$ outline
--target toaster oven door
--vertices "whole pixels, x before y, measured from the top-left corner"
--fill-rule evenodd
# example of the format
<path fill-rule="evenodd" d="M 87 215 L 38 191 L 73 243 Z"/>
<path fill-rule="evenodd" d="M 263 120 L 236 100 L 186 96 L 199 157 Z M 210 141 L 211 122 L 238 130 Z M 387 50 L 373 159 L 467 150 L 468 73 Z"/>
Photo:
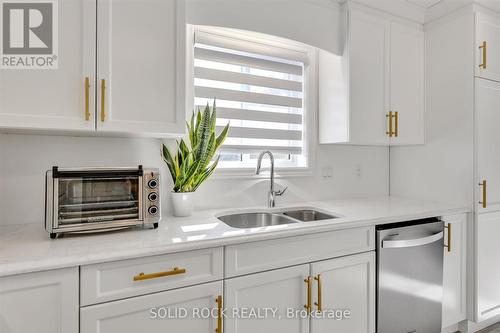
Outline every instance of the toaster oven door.
<path fill-rule="evenodd" d="M 118 225 L 136 223 L 143 220 L 142 201 L 142 176 L 138 174 L 114 174 L 110 172 L 102 171 L 89 174 L 72 172 L 65 175 L 62 171 L 54 181 L 54 220 L 56 228 L 75 227 L 81 226 L 83 229 L 90 224 L 105 224 L 112 223 Z"/>

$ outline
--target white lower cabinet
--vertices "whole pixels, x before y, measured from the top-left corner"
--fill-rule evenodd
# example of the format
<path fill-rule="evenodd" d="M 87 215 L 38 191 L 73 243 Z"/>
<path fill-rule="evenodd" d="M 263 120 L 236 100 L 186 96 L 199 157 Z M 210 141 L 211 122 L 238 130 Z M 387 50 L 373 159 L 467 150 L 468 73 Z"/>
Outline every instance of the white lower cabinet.
<path fill-rule="evenodd" d="M 467 214 L 461 214 L 459 215 L 447 216 L 442 218 L 446 227 L 445 232 L 446 246 L 444 250 L 443 284 L 442 327 L 448 327 L 466 319 L 467 312 L 466 293 L 466 247 L 467 225 Z"/>
<path fill-rule="evenodd" d="M 307 302 L 307 285 L 305 281 L 309 277 L 310 269 L 309 264 L 304 265 L 287 268 L 225 280 L 225 305 L 231 314 L 234 309 L 277 309 L 279 313 L 275 316 L 268 316 L 264 319 L 255 318 L 249 319 L 232 316 L 225 321 L 225 333 L 277 333 L 281 332 L 292 333 L 304 333 L 309 332 L 309 318 L 288 318 L 286 309 L 303 310 Z"/>
<path fill-rule="evenodd" d="M 311 241 L 311 236 L 273 240 L 280 253 L 264 257 L 257 245 L 266 245 L 269 250 L 271 244 L 261 242 L 242 244 L 225 254 L 226 263 L 252 257 L 251 244 L 266 265 L 260 267 L 248 266 L 262 271 L 234 277 L 222 273 L 223 253 L 221 248 L 194 251 L 91 265 L 81 268 L 82 303 L 79 299 L 79 268 L 72 268 L 0 278 L 0 333 L 135 333 L 139 332 L 226 333 L 371 333 L 375 333 L 376 271 L 375 251 L 349 252 L 325 259 L 325 252 L 312 246 L 299 264 L 289 266 L 289 256 L 281 256 L 302 241 Z M 467 214 L 442 217 L 448 230 L 445 239 L 444 260 L 443 328 L 453 325 L 466 318 L 466 252 Z M 500 212 L 480 214 L 477 221 L 478 285 L 478 316 L 483 319 L 498 313 L 500 306 L 500 290 L 497 286 L 500 276 L 497 260 L 499 252 L 495 236 L 500 233 Z M 360 233 L 366 235 L 365 246 L 360 243 L 355 247 L 373 249 L 374 229 L 359 228 Z M 142 271 L 152 273 L 151 278 L 137 281 L 138 285 L 128 283 L 132 276 Z M 183 268 L 183 274 L 159 271 L 170 268 Z M 244 267 L 234 262 L 227 267 Z M 107 288 L 115 278 L 115 288 Z M 262 269 L 272 266 L 276 269 Z"/>
<path fill-rule="evenodd" d="M 4 277 L 0 278 L 0 333 L 78 333 L 79 286 L 78 277 L 78 267 Z"/>
<path fill-rule="evenodd" d="M 277 309 L 277 316 L 268 315 L 266 319 L 259 319 L 227 318 L 225 324 L 226 333 L 251 333 L 256 332 L 267 333 L 342 332 L 371 333 L 375 331 L 375 252 L 369 252 L 355 255 L 287 268 L 225 280 L 225 298 L 227 310 L 252 308 L 259 309 Z M 313 315 L 309 317 L 305 308 L 310 305 Z M 339 320 L 331 319 L 322 319 L 335 314 Z"/>
<path fill-rule="evenodd" d="M 313 292 L 315 301 L 314 309 L 319 311 L 319 316 L 311 321 L 312 333 L 337 332 L 375 333 L 375 301 L 376 295 L 375 274 L 375 251 L 361 254 L 343 257 L 311 264 L 311 271 L 314 282 Z M 336 314 L 334 320 L 328 316 Z"/>
<path fill-rule="evenodd" d="M 313 234 L 286 238 L 238 244 L 225 247 L 225 277 L 231 277 L 287 267 L 358 253 L 371 251 L 375 249 L 375 227 L 360 227 Z"/>
<path fill-rule="evenodd" d="M 216 300 L 222 293 L 223 283 L 220 281 L 163 292 L 85 307 L 80 310 L 80 333 L 135 333 L 139 332 L 156 333 L 172 332 L 177 333 L 214 333 L 217 327 L 217 318 L 218 304 Z M 204 309 L 213 312 L 215 317 L 206 319 L 202 316 Z"/>
<path fill-rule="evenodd" d="M 500 277 L 500 267 L 499 263 L 500 249 L 500 244 L 497 237 L 500 233 L 500 212 L 477 214 L 476 221 L 476 283 L 477 311 L 476 315 L 478 321 L 480 321 L 500 315 L 500 289 L 499 285 Z"/>

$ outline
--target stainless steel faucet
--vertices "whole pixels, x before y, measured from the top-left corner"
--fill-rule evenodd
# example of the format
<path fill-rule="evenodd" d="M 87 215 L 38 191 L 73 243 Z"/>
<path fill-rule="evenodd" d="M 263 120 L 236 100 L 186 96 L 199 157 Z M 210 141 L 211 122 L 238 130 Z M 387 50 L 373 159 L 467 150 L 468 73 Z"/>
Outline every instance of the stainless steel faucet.
<path fill-rule="evenodd" d="M 275 198 L 276 196 L 280 196 L 284 194 L 288 187 L 285 187 L 283 190 L 277 191 L 274 190 L 274 158 L 272 152 L 268 151 L 264 151 L 262 152 L 261 152 L 258 158 L 257 166 L 256 171 L 256 175 L 260 174 L 262 160 L 265 154 L 268 154 L 270 159 L 271 166 L 270 171 L 270 190 L 268 193 L 268 207 L 275 207 Z"/>

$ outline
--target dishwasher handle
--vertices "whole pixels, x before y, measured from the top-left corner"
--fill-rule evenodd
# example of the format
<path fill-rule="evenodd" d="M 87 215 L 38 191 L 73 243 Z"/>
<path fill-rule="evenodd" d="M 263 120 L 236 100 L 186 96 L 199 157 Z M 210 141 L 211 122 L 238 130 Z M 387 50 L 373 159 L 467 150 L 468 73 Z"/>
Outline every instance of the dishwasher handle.
<path fill-rule="evenodd" d="M 404 248 L 409 247 L 420 246 L 432 243 L 437 241 L 443 239 L 444 235 L 443 230 L 437 233 L 430 236 L 425 237 L 421 238 L 405 240 L 382 240 L 382 248 Z"/>

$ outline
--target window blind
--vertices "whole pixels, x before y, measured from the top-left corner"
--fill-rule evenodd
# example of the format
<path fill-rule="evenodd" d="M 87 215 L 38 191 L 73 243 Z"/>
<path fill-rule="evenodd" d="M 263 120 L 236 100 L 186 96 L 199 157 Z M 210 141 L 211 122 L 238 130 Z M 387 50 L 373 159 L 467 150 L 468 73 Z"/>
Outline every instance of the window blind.
<path fill-rule="evenodd" d="M 217 110 L 217 127 L 219 132 L 229 121 L 231 125 L 228 137 L 221 148 L 221 152 L 255 153 L 264 150 L 270 150 L 277 153 L 294 154 L 302 154 L 304 145 L 303 120 L 304 93 L 303 89 L 305 58 L 301 53 L 262 43 L 197 31 L 195 35 L 194 56 L 194 87 L 195 107 L 203 108 L 207 102 L 211 104 L 216 98 Z"/>

